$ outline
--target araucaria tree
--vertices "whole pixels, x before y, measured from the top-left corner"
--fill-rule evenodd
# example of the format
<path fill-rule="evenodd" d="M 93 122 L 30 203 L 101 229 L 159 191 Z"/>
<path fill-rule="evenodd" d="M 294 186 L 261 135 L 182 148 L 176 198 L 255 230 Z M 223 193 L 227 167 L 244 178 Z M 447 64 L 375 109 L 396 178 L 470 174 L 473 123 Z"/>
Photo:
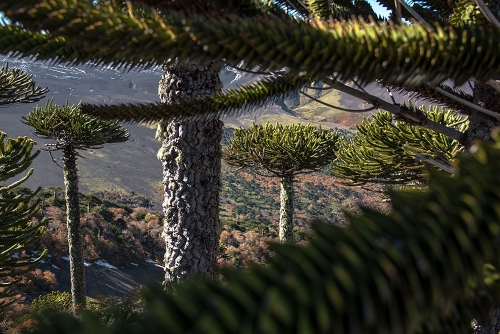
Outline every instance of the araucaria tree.
<path fill-rule="evenodd" d="M 454 174 L 456 170 L 449 162 L 464 148 L 458 141 L 425 128 L 413 126 L 403 121 L 393 121 L 392 115 L 388 112 L 379 112 L 371 118 L 365 118 L 361 124 L 356 126 L 356 135 L 348 140 L 340 142 L 336 158 L 331 164 L 330 171 L 333 175 L 345 179 L 349 179 L 351 184 L 356 185 L 372 182 L 386 184 L 422 184 L 426 182 L 424 171 L 428 169 L 440 169 Z M 451 110 L 435 107 L 426 108 L 422 106 L 421 111 L 427 118 L 451 128 L 463 131 L 467 129 L 468 119 Z"/>
<path fill-rule="evenodd" d="M 379 108 L 390 112 L 400 120 L 435 131 L 457 141 L 466 148 L 470 148 L 475 140 L 491 140 L 490 130 L 500 124 L 499 82 L 500 60 L 500 0 L 493 0 L 487 5 L 481 0 L 418 0 L 408 4 L 403 0 L 375 0 L 393 11 L 389 22 L 375 19 L 376 15 L 366 0 L 346 1 L 318 0 L 302 1 L 288 0 L 265 1 L 241 0 L 236 7 L 233 0 L 204 1 L 142 0 L 126 1 L 127 10 L 123 10 L 121 1 L 109 1 L 104 4 L 83 0 L 2 0 L 0 9 L 15 25 L 0 26 L 0 51 L 60 62 L 84 63 L 90 60 L 95 64 L 138 66 L 162 65 L 167 62 L 207 65 L 214 61 L 223 61 L 235 67 L 243 61 L 242 69 L 271 74 L 260 81 L 236 90 L 176 103 L 158 103 L 103 106 L 83 105 L 82 111 L 110 119 L 156 122 L 175 117 L 229 114 L 250 111 L 295 94 L 303 88 L 319 82 L 369 103 L 368 110 Z M 377 80 L 390 89 L 411 92 L 418 98 L 424 98 L 469 116 L 469 127 L 462 130 L 433 121 L 418 109 L 374 96 L 355 86 L 346 85 L 349 79 L 361 84 Z M 445 84 L 452 82 L 457 85 L 471 82 L 473 92 L 463 92 Z"/>
<path fill-rule="evenodd" d="M 158 123 L 157 137 L 163 142 L 157 157 L 162 161 L 164 194 L 163 209 L 165 215 L 164 232 L 166 246 L 165 263 L 165 284 L 177 282 L 185 278 L 198 278 L 205 277 L 214 279 L 217 277 L 216 268 L 220 230 L 219 208 L 221 147 L 221 141 L 223 130 L 223 123 L 216 117 L 207 116 L 196 120 L 168 120 Z M 164 73 L 159 86 L 160 102 L 171 104 L 181 103 L 183 100 L 211 96 L 221 92 L 222 83 L 219 77 L 220 63 L 214 62 L 208 65 L 164 65 Z"/>
<path fill-rule="evenodd" d="M 18 180 L 12 182 L 10 179 L 27 170 L 35 157 L 39 154 L 39 150 L 32 153 L 35 142 L 25 137 L 11 138 L 7 139 L 6 134 L 0 130 L 0 281 L 1 290 L 0 298 L 6 298 L 14 296 L 20 292 L 9 289 L 20 280 L 20 276 L 37 266 L 45 251 L 38 251 L 35 255 L 27 256 L 15 255 L 25 247 L 35 242 L 44 230 L 43 225 L 33 226 L 32 219 L 40 207 L 34 199 L 38 191 L 28 194 L 23 194 L 16 191 L 21 184 L 26 181 L 33 172 L 32 168 Z M 5 106 L 16 103 L 25 103 L 36 102 L 43 98 L 48 89 L 40 87 L 32 80 L 32 76 L 18 69 L 9 70 L 8 64 L 0 69 L 0 106 Z M 5 306 L 5 303 L 0 303 L 0 307 Z"/>
<path fill-rule="evenodd" d="M 35 135 L 41 138 L 55 141 L 45 146 L 50 153 L 58 150 L 62 151 L 63 168 L 67 214 L 68 243 L 69 249 L 72 300 L 74 309 L 86 307 L 85 277 L 82 235 L 80 229 L 80 215 L 77 167 L 77 158 L 80 150 L 95 149 L 104 144 L 128 141 L 129 133 L 115 121 L 103 121 L 97 118 L 80 113 L 81 104 L 58 106 L 49 101 L 43 108 L 38 106 L 27 115 L 22 117 L 22 121 L 33 128 Z"/>
<path fill-rule="evenodd" d="M 44 225 L 34 225 L 32 219 L 38 211 L 40 207 L 38 202 L 33 200 L 38 191 L 28 194 L 16 193 L 17 188 L 34 172 L 31 168 L 25 175 L 18 180 L 9 184 L 0 185 L 0 287 L 0 298 L 14 297 L 20 291 L 11 291 L 10 287 L 21 280 L 20 276 L 37 266 L 45 252 L 40 250 L 35 254 L 30 256 L 17 254 L 26 246 L 34 243 L 41 235 L 44 230 Z M 34 159 L 40 151 L 32 152 L 35 142 L 25 137 L 11 138 L 6 139 L 6 134 L 0 130 L 0 182 L 4 182 L 18 175 L 28 169 Z M 0 302 L 0 307 L 5 306 L 6 302 Z"/>
<path fill-rule="evenodd" d="M 332 161 L 335 157 L 339 136 L 336 131 L 329 131 L 309 125 L 283 125 L 278 123 L 274 125 L 269 124 L 263 125 L 254 124 L 248 129 L 237 129 L 234 133 L 234 138 L 223 151 L 225 161 L 230 165 L 241 168 L 248 168 L 259 175 L 280 178 L 280 209 L 279 238 L 281 243 L 290 243 L 294 242 L 293 221 L 294 207 L 293 203 L 294 193 L 293 184 L 295 175 L 317 171 Z"/>
<path fill-rule="evenodd" d="M 67 316 L 54 319 L 51 326 L 43 328 L 40 333 L 86 333 L 147 334 L 152 332 L 173 334 L 196 333 L 286 333 L 351 334 L 355 333 L 384 334 L 393 333 L 416 334 L 428 333 L 465 334 L 499 334 L 498 322 L 488 326 L 478 326 L 487 322 L 487 310 L 500 300 L 499 269 L 500 250 L 498 243 L 500 230 L 500 195 L 500 136 L 494 145 L 477 145 L 475 155 L 458 157 L 459 174 L 452 176 L 431 170 L 428 187 L 422 191 L 391 192 L 393 208 L 388 215 L 363 208 L 359 215 L 349 215 L 349 227 L 343 228 L 326 224 L 314 225 L 316 232 L 307 246 L 287 245 L 273 245 L 274 255 L 266 267 L 255 266 L 245 271 L 228 270 L 223 272 L 227 282 L 222 286 L 216 282 L 208 281 L 183 284 L 177 287 L 175 294 L 165 294 L 161 286 L 145 292 L 146 310 L 132 327 L 118 321 L 108 328 L 98 317 L 86 317 L 84 325 Z"/>

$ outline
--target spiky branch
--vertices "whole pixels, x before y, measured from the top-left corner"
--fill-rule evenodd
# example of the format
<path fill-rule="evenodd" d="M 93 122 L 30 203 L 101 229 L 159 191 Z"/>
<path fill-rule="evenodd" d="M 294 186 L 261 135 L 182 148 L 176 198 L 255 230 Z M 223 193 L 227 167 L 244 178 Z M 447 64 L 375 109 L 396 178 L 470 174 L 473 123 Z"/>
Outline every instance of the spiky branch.
<path fill-rule="evenodd" d="M 28 245 L 32 244 L 40 237 L 44 230 L 44 224 L 36 225 L 31 221 L 39 209 L 39 201 L 32 201 L 38 190 L 28 195 L 16 193 L 16 188 L 30 177 L 34 169 L 30 169 L 22 178 L 17 181 L 0 187 L 0 298 L 13 297 L 21 292 L 9 289 L 21 281 L 20 275 L 35 269 L 47 251 L 37 251 L 35 255 L 27 256 L 16 254 Z M 38 155 L 40 151 L 32 152 L 35 142 L 25 137 L 12 138 L 6 139 L 6 134 L 0 130 L 0 182 L 9 180 L 28 169 L 34 158 Z M 5 302 L 0 302 L 0 309 L 6 306 Z"/>

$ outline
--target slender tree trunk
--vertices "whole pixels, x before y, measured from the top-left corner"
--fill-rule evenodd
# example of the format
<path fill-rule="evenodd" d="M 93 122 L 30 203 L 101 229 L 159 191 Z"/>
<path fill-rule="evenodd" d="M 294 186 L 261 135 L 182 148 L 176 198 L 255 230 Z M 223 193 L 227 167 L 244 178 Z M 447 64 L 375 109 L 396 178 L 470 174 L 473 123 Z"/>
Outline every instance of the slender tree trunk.
<path fill-rule="evenodd" d="M 70 265 L 71 291 L 74 310 L 86 307 L 85 274 L 83 254 L 83 246 L 80 228 L 80 215 L 78 193 L 78 181 L 76 163 L 76 153 L 70 144 L 63 151 L 63 159 L 64 163 L 63 168 L 65 189 L 65 196 L 67 211 L 67 220 L 68 238 Z"/>
<path fill-rule="evenodd" d="M 281 243 L 294 243 L 293 222 L 294 207 L 293 202 L 294 193 L 293 182 L 293 175 L 289 174 L 282 177 L 280 185 L 280 211 L 279 234 L 279 239 Z"/>
<path fill-rule="evenodd" d="M 163 141 L 158 157 L 163 164 L 163 175 L 164 195 L 163 210 L 165 215 L 164 232 L 166 245 L 165 264 L 165 285 L 188 278 L 216 278 L 216 267 L 221 227 L 219 217 L 219 198 L 221 183 L 221 142 L 224 124 L 216 118 L 209 117 L 198 120 L 165 122 L 159 126 L 158 135 Z M 204 66 L 169 66 L 164 68 L 164 74 L 160 82 L 159 93 L 162 102 L 167 103 L 177 102 L 187 98 L 207 96 L 221 91 L 222 83 L 219 78 L 220 66 L 215 63 Z"/>

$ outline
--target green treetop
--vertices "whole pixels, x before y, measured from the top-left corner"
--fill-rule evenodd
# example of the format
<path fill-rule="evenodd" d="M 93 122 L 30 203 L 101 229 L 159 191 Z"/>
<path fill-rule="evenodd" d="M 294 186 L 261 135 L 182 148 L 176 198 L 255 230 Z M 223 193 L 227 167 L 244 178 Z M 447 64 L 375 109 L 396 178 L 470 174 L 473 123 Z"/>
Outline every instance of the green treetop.
<path fill-rule="evenodd" d="M 316 171 L 328 164 L 335 158 L 335 151 L 339 137 L 338 133 L 316 128 L 310 125 L 283 125 L 278 123 L 274 125 L 269 124 L 263 125 L 254 124 L 248 129 L 238 129 L 234 131 L 234 138 L 223 151 L 224 157 L 227 163 L 235 167 L 248 168 L 260 175 L 281 178 L 281 188 L 280 197 L 281 201 L 279 235 L 281 242 L 293 242 L 293 185 L 294 175 Z"/>
<path fill-rule="evenodd" d="M 54 105 L 50 100 L 44 107 L 37 107 L 26 116 L 22 117 L 23 122 L 33 128 L 35 135 L 41 138 L 55 141 L 46 145 L 49 152 L 61 150 L 63 154 L 63 167 L 67 213 L 68 240 L 69 250 L 71 282 L 71 289 L 74 308 L 84 308 L 86 303 L 85 292 L 85 279 L 82 236 L 80 230 L 80 217 L 77 167 L 76 162 L 79 150 L 83 150 L 91 148 L 95 149 L 104 144 L 124 142 L 129 138 L 128 132 L 115 121 L 104 121 L 80 112 L 80 104 L 71 106 L 67 104 L 63 106 Z"/>
<path fill-rule="evenodd" d="M 348 140 L 340 142 L 336 158 L 331 165 L 330 172 L 335 176 L 350 180 L 354 185 L 372 182 L 391 184 L 399 184 L 420 183 L 425 180 L 423 173 L 425 168 L 438 168 L 452 173 L 457 171 L 449 163 L 463 148 L 458 141 L 422 127 L 411 125 L 403 121 L 394 122 L 391 114 L 387 112 L 379 112 L 371 118 L 365 118 L 361 124 L 356 126 L 356 135 Z M 468 125 L 467 118 L 458 114 L 454 111 L 436 107 L 430 107 L 428 111 L 423 105 L 420 110 L 425 117 L 443 125 L 462 131 L 466 129 Z"/>

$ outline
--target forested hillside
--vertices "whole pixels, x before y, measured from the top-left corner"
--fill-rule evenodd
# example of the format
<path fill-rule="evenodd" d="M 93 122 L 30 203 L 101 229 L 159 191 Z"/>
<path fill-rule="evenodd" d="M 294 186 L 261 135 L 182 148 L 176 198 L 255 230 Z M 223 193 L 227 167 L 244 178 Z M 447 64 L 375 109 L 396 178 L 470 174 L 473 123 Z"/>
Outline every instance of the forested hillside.
<path fill-rule="evenodd" d="M 35 85 L 50 82 L 57 99 L 67 95 L 82 103 L 51 101 L 20 118 L 49 154 L 43 164 L 54 166 L 33 177 L 37 156 L 42 156 L 28 136 L 27 127 L 9 136 L 0 133 L 0 190 L 0 276 L 6 277 L 0 288 L 1 329 L 11 332 L 61 333 L 320 333 L 419 334 L 423 333 L 498 334 L 500 330 L 499 198 L 500 134 L 500 0 L 337 1 L 325 0 L 246 0 L 236 1 L 114 0 L 1 0 L 0 53 L 31 61 L 49 61 L 38 78 L 19 70 L 0 69 L 0 104 L 39 102 L 49 90 Z M 149 89 L 119 71 L 143 71 Z M 161 282 L 136 293 L 140 274 Z M 8 111 L 1 126 L 16 128 L 21 115 Z M 114 84 L 104 85 L 92 75 L 111 74 Z M 84 76 L 67 76 L 64 63 Z M 163 271 L 160 280 L 142 265 Z M 381 17 L 376 5 L 389 9 L 388 17 Z M 83 91 L 67 84 L 81 80 Z M 90 73 L 81 69 L 89 65 L 99 69 Z M 426 108 L 425 102 L 444 107 Z M 134 123 L 128 131 L 120 125 Z M 52 289 L 64 290 L 39 296 Z M 372 120 L 361 119 L 376 112 Z M 398 92 L 413 99 L 399 98 Z"/>
<path fill-rule="evenodd" d="M 152 209 L 152 201 L 145 196 L 114 191 L 104 191 L 80 195 L 81 222 L 84 236 L 84 259 L 89 264 L 102 261 L 118 268 L 129 267 L 149 260 L 163 267 L 164 247 L 162 238 L 163 222 L 163 214 Z M 279 185 L 277 179 L 263 179 L 249 173 L 228 171 L 226 166 L 223 181 L 223 198 L 221 206 L 221 218 L 223 226 L 219 264 L 223 266 L 243 267 L 253 263 L 265 264 L 270 254 L 268 242 L 277 242 L 277 223 L 279 216 Z M 297 182 L 296 229 L 297 242 L 305 242 L 312 234 L 311 223 L 320 222 L 342 226 L 348 224 L 343 212 L 356 212 L 360 203 L 376 209 L 387 209 L 387 204 L 378 193 L 343 185 L 337 180 L 324 172 L 301 176 Z M 27 275 L 21 283 L 26 283 L 28 279 L 33 280 L 33 284 L 29 286 L 27 292 L 31 298 L 39 294 L 58 289 L 57 277 L 67 261 L 68 251 L 64 193 L 59 186 L 45 188 L 36 196 L 42 200 L 42 206 L 36 217 L 37 223 L 47 217 L 47 230 L 38 242 L 25 250 L 29 254 L 33 250 L 47 247 L 49 254 L 42 267 Z M 27 194 L 33 192 L 28 188 L 20 188 L 16 192 Z"/>

